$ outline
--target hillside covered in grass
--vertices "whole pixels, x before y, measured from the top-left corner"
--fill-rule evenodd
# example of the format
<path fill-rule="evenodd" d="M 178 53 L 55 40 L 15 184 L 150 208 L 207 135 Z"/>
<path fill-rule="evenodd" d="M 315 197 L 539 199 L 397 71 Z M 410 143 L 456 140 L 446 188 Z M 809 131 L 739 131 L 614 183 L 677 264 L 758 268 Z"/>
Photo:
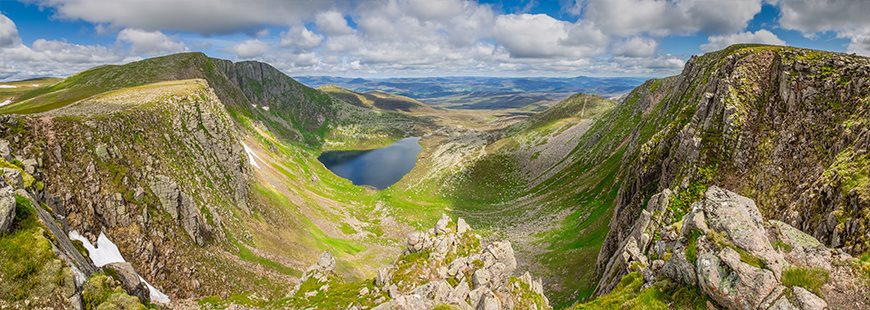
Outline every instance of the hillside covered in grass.
<path fill-rule="evenodd" d="M 0 152 L 5 144 L 19 161 L 9 160 L 6 168 L 28 172 L 28 187 L 65 231 L 76 230 L 93 243 L 102 233 L 111 239 L 139 275 L 179 303 L 201 305 L 302 306 L 308 302 L 331 308 L 330 299 L 359 301 L 362 307 L 410 301 L 416 288 L 435 294 L 440 288 L 456 290 L 464 279 L 473 291 L 489 274 L 441 275 L 454 260 L 429 257 L 442 241 L 425 245 L 431 251 L 417 251 L 407 234 L 428 229 L 444 218 L 463 217 L 480 235 L 481 245 L 509 240 L 515 265 L 490 293 L 451 301 L 456 305 L 515 301 L 539 304 L 539 290 L 554 307 L 637 307 L 642 304 L 693 306 L 729 302 L 675 276 L 658 282 L 649 277 L 653 259 L 669 264 L 665 254 L 639 249 L 648 266 L 620 261 L 629 239 L 655 194 L 670 191 L 673 195 L 655 216 L 675 228 L 713 185 L 757 202 L 757 210 L 766 220 L 783 222 L 817 239 L 823 245 L 858 255 L 867 251 L 865 229 L 868 186 L 866 155 L 868 132 L 867 58 L 786 47 L 741 45 L 691 58 L 681 75 L 646 81 L 618 102 L 578 93 L 537 113 L 513 109 L 497 110 L 436 109 L 414 99 L 381 92 L 359 93 L 335 87 L 308 88 L 265 63 L 225 61 L 196 53 L 175 54 L 122 65 L 104 66 L 9 94 L 10 103 L 0 107 Z M 409 136 L 421 137 L 417 165 L 397 183 L 381 191 L 355 185 L 329 171 L 316 158 L 326 150 L 370 150 Z M 734 259 L 766 272 L 783 271 L 741 253 L 754 251 L 736 241 L 718 242 L 719 231 L 700 230 L 671 236 L 657 232 L 648 233 L 644 242 L 672 241 L 670 259 L 676 246 L 703 248 L 684 252 L 695 261 L 705 254 Z M 310 267 L 326 251 L 334 258 L 326 278 L 311 282 Z M 807 276 L 796 271 L 776 281 L 794 292 L 792 283 Z M 392 262 L 392 283 L 378 273 L 378 268 Z M 508 299 L 497 292 L 513 292 L 534 298 Z M 529 272 L 543 282 L 510 277 Z M 406 275 L 416 265 L 427 274 Z M 423 278 L 446 282 L 427 287 Z M 823 287 L 812 296 L 826 298 Z"/>

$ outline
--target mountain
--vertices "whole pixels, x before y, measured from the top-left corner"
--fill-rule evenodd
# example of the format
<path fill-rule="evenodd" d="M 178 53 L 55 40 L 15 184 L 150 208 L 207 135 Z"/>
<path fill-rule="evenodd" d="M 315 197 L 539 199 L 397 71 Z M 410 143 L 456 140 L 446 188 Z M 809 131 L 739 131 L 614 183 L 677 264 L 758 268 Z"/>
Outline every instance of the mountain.
<path fill-rule="evenodd" d="M 602 96 L 614 96 L 626 93 L 644 81 L 644 78 L 601 78 L 580 76 L 571 78 L 530 77 L 526 78 L 470 77 L 438 77 L 370 79 L 321 76 L 301 76 L 296 78 L 304 84 L 314 87 L 333 85 L 359 92 L 381 91 L 417 99 L 431 105 L 464 109 L 493 109 L 522 108 L 539 110 L 548 105 L 559 101 L 575 93 L 584 93 Z"/>
<path fill-rule="evenodd" d="M 368 108 L 391 111 L 399 111 L 408 112 L 426 110 L 432 110 L 429 106 L 411 98 L 392 94 L 380 91 L 372 91 L 365 93 L 358 93 L 332 85 L 320 86 L 319 89 L 335 97 L 357 106 Z"/>
<path fill-rule="evenodd" d="M 646 81 L 619 99 L 565 92 L 560 100 L 522 109 L 476 109 L 458 104 L 431 105 L 424 97 L 381 89 L 342 88 L 341 83 L 368 84 L 372 80 L 330 80 L 339 85 L 310 88 L 262 62 L 229 62 L 196 53 L 170 55 L 117 66 L 101 66 L 69 77 L 6 93 L 11 102 L 0 108 L 0 264 L 0 307 L 124 307 L 151 302 L 160 307 L 251 308 L 489 308 L 493 309 L 558 308 L 843 308 L 868 306 L 866 218 L 870 189 L 866 156 L 870 61 L 866 57 L 778 46 L 739 45 L 691 58 L 680 75 Z M 316 159 L 330 150 L 369 150 L 409 136 L 420 137 L 421 150 L 413 170 L 383 191 L 357 186 L 331 172 Z M 443 85 L 488 85 L 562 93 L 559 81 L 474 78 L 429 78 L 377 81 L 378 85 L 463 96 Z M 481 96 L 502 102 L 501 89 Z"/>

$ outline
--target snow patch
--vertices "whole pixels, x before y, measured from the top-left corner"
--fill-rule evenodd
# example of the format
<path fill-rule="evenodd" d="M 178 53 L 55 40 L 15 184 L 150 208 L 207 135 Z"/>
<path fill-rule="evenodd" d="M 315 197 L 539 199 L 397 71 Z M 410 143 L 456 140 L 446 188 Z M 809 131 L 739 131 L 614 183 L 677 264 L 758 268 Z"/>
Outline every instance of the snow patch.
<path fill-rule="evenodd" d="M 0 106 L 4 106 L 9 104 L 13 101 L 10 99 L 8 99 L 2 102 L 0 102 Z"/>
<path fill-rule="evenodd" d="M 266 111 L 269 111 L 269 107 L 267 106 L 262 106 L 261 108 Z"/>
<path fill-rule="evenodd" d="M 260 168 L 262 168 L 258 165 L 256 160 L 259 160 L 265 162 L 262 158 L 261 158 L 251 149 L 244 143 L 242 143 L 244 149 L 248 156 L 252 166 L 259 169 Z"/>
<path fill-rule="evenodd" d="M 95 247 L 91 244 L 89 240 L 74 230 L 69 232 L 69 238 L 75 240 L 82 242 L 83 246 L 87 249 L 90 257 L 95 266 L 100 267 L 110 263 L 119 262 L 126 262 L 116 245 L 101 232 L 97 240 L 97 246 Z M 149 290 L 151 300 L 161 303 L 167 303 L 171 302 L 169 297 L 153 286 L 140 276 L 140 279 L 145 283 Z"/>
<path fill-rule="evenodd" d="M 7 85 L 3 84 L 5 85 L 0 85 L 0 89 L 6 89 L 17 88 L 17 86 L 13 85 Z"/>

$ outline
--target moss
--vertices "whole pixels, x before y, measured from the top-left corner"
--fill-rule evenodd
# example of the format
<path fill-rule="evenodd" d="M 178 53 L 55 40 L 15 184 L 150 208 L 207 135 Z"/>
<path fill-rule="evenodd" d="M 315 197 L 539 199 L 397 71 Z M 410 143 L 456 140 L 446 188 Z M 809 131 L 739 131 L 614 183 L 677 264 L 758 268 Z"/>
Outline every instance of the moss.
<path fill-rule="evenodd" d="M 830 275 L 828 271 L 820 268 L 812 268 L 792 267 L 790 268 L 786 268 L 782 273 L 782 283 L 788 287 L 797 286 L 802 287 L 822 297 L 821 288 L 824 284 L 828 282 Z"/>
<path fill-rule="evenodd" d="M 641 289 L 644 283 L 643 277 L 637 271 L 624 276 L 614 290 L 589 302 L 573 305 L 570 309 L 671 309 L 707 309 L 708 298 L 699 291 L 696 287 L 679 284 L 664 280 L 653 283 L 650 287 Z"/>
<path fill-rule="evenodd" d="M 89 310 L 96 309 L 147 309 L 144 305 L 139 302 L 138 298 L 128 295 L 112 277 L 102 273 L 98 273 L 91 276 L 83 286 L 82 297 L 82 301 L 85 309 Z"/>
<path fill-rule="evenodd" d="M 690 263 L 694 264 L 697 260 L 697 239 L 701 236 L 702 232 L 696 229 L 691 231 L 687 244 L 685 252 L 686 258 Z"/>
<path fill-rule="evenodd" d="M 547 309 L 548 301 L 545 299 L 546 297 L 533 291 L 529 284 L 515 277 L 510 277 L 508 285 L 516 301 L 514 303 L 514 307 L 518 309 Z"/>
<path fill-rule="evenodd" d="M 10 231 L 6 234 L 0 235 L 0 280 L 0 293 L 1 299 L 8 301 L 19 301 L 38 296 L 50 296 L 66 294 L 63 289 L 74 285 L 71 272 L 67 266 L 55 256 L 50 240 L 46 236 L 46 231 L 37 220 L 34 208 L 27 198 L 16 194 L 15 218 Z"/>
<path fill-rule="evenodd" d="M 748 252 L 742 249 L 732 245 L 732 249 L 739 253 L 741 261 L 754 267 L 763 269 L 767 267 L 765 261 L 760 258 L 755 256 Z"/>
<path fill-rule="evenodd" d="M 30 188 L 35 183 L 35 178 L 24 170 L 22 164 L 15 159 L 13 159 L 13 162 L 6 161 L 6 160 L 0 157 L 0 168 L 9 168 L 17 170 L 20 172 L 25 188 Z M 14 162 L 18 162 L 17 166 Z"/>
<path fill-rule="evenodd" d="M 791 252 L 793 248 L 791 245 L 784 242 L 780 240 L 775 240 L 772 244 L 773 247 L 778 250 L 786 252 Z"/>

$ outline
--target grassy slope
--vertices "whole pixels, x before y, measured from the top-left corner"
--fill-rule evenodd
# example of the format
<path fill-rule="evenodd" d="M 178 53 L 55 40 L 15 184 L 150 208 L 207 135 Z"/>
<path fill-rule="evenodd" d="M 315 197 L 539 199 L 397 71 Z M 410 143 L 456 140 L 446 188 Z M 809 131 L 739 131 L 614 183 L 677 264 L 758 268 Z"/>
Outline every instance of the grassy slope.
<path fill-rule="evenodd" d="M 60 296 L 68 296 L 74 292 L 75 286 L 72 272 L 67 265 L 54 254 L 51 243 L 47 236 L 46 229 L 38 222 L 34 208 L 26 198 L 16 197 L 16 216 L 11 229 L 7 234 L 0 235 L 0 306 L 5 302 L 23 307 L 25 300 L 29 300 L 29 307 L 63 307 L 66 301 Z"/>

